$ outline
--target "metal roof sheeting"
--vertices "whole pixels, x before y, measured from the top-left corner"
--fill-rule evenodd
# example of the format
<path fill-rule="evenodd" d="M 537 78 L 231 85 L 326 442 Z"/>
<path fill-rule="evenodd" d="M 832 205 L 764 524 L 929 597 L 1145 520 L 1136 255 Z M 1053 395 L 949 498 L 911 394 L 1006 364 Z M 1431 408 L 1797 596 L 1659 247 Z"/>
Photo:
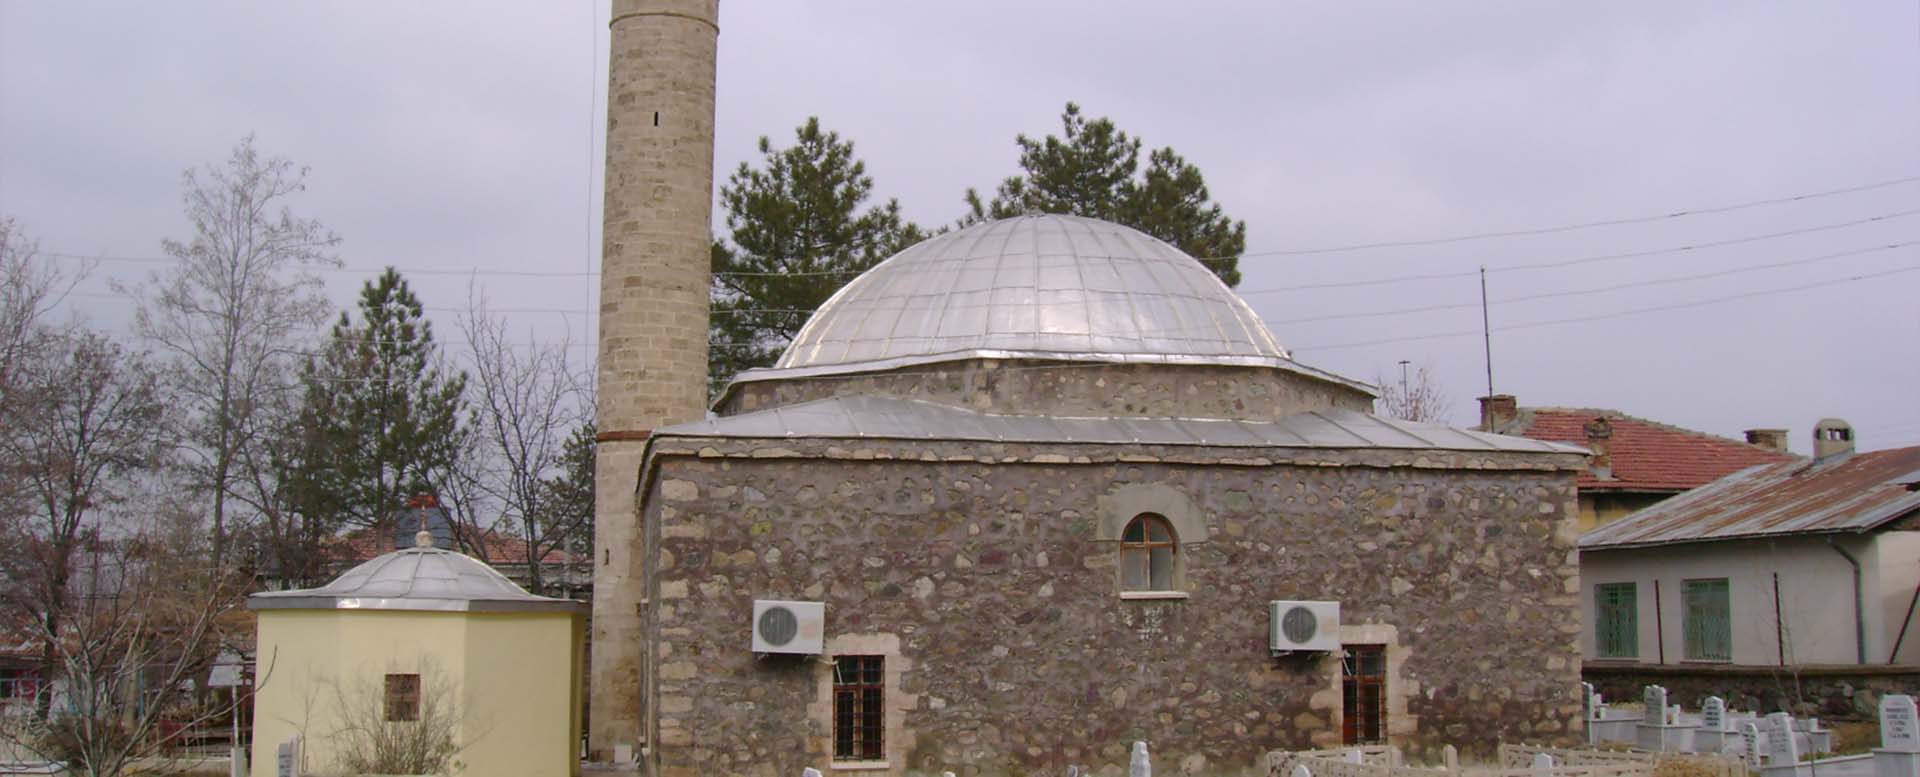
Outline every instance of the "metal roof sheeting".
<path fill-rule="evenodd" d="M 1206 419 L 1031 416 L 992 414 L 928 401 L 849 395 L 662 428 L 655 432 L 655 437 L 790 438 L 857 438 L 1044 443 L 1139 444 L 1280 448 L 1369 448 L 1586 454 L 1586 450 L 1577 446 L 1391 419 L 1357 412 L 1339 410 L 1304 413 L 1273 422 Z"/>
<path fill-rule="evenodd" d="M 830 367 L 870 370 L 873 363 L 977 351 L 1025 354 L 1072 360 L 1128 361 L 1137 357 L 1193 363 L 1268 364 L 1289 361 L 1290 356 L 1250 307 L 1201 263 L 1172 246 L 1135 229 L 1095 219 L 1060 215 L 1033 215 L 982 223 L 918 243 L 861 274 L 824 303 L 795 337 L 775 366 L 775 371 Z"/>
<path fill-rule="evenodd" d="M 585 603 L 532 595 L 484 563 L 460 553 L 428 547 L 414 547 L 385 554 L 359 565 L 319 588 L 255 593 L 248 599 L 250 609 L 350 609 L 477 612 L 528 611 L 585 611 Z"/>
<path fill-rule="evenodd" d="M 1644 509 L 1586 533 L 1579 542 L 1582 549 L 1622 548 L 1728 539 L 1845 532 L 1864 532 L 1920 509 L 1920 446 L 1856 454 L 1822 462 L 1802 460 L 1749 468 Z"/>

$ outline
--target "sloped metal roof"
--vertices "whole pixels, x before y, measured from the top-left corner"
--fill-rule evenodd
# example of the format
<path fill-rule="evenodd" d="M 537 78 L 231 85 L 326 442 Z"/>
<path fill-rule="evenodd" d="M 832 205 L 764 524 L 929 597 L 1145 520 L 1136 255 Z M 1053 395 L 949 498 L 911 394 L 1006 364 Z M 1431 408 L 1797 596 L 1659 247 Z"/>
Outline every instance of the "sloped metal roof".
<path fill-rule="evenodd" d="M 842 288 L 811 317 L 772 369 L 748 371 L 742 381 L 880 369 L 962 358 L 1032 358 L 1086 361 L 1241 365 L 1297 368 L 1288 353 L 1249 306 L 1195 258 L 1138 230 L 1095 219 L 1060 215 L 1031 215 L 978 224 L 921 242 L 880 263 Z M 1300 370 L 1371 391 L 1367 385 L 1314 370 Z"/>
<path fill-rule="evenodd" d="M 385 554 L 360 564 L 324 586 L 318 588 L 256 593 L 248 598 L 249 609 L 346 609 L 478 612 L 529 611 L 585 611 L 587 603 L 532 595 L 487 565 L 463 554 L 431 547 L 413 547 Z"/>
<path fill-rule="evenodd" d="M 1584 447 L 1398 420 L 1344 410 L 1303 413 L 1274 422 L 1209 419 L 1033 416 L 995 414 L 919 400 L 866 396 L 844 396 L 656 429 L 655 437 L 792 438 L 856 438 L 1044 443 L 1149 444 L 1237 447 L 1372 448 L 1586 454 Z"/>
<path fill-rule="evenodd" d="M 1749 468 L 1656 504 L 1586 533 L 1579 542 L 1582 549 L 1622 548 L 1740 538 L 1867 531 L 1920 509 L 1920 446 L 1856 454 L 1824 461 L 1798 460 Z"/>

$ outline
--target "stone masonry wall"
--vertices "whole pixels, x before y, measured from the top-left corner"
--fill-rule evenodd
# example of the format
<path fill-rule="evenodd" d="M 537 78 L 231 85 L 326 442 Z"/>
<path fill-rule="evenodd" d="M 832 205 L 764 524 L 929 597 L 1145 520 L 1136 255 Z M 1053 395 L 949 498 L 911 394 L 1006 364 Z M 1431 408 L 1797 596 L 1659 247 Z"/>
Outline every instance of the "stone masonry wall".
<path fill-rule="evenodd" d="M 1489 753 L 1497 741 L 1571 742 L 1580 714 L 1574 473 L 1580 456 L 1387 451 L 1236 450 L 1139 446 L 1034 446 L 808 441 L 725 441 L 660 439 L 642 503 L 653 549 L 648 634 L 654 646 L 659 774 L 791 774 L 829 764 L 831 714 L 822 662 L 797 656 L 755 657 L 748 649 L 754 598 L 825 600 L 829 649 L 886 652 L 898 684 L 887 691 L 901 718 L 887 745 L 891 773 L 1028 774 L 1088 763 L 1104 774 L 1124 773 L 1127 743 L 1144 738 L 1166 772 L 1222 774 L 1252 770 L 1266 750 L 1335 744 L 1340 737 L 1338 663 L 1330 658 L 1268 656 L 1268 600 L 1338 599 L 1349 638 L 1389 639 L 1394 740 L 1418 756 L 1448 743 Z M 1118 594 L 1115 543 L 1097 539 L 1103 495 L 1165 486 L 1188 496 L 1205 524 L 1205 538 L 1183 537 L 1185 600 L 1123 600 Z"/>
<path fill-rule="evenodd" d="M 593 760 L 610 760 L 620 745 L 639 751 L 640 718 L 638 586 L 629 582 L 639 575 L 634 496 L 647 433 L 658 427 L 702 418 L 705 411 L 718 0 L 613 0 L 611 7 L 603 244 L 598 352 L 596 499 L 593 635 L 590 740 Z"/>
<path fill-rule="evenodd" d="M 1049 362 L 1044 361 L 971 359 L 886 372 L 813 379 L 754 381 L 734 384 L 720 404 L 719 413 L 730 415 L 835 396 L 868 395 L 919 399 L 987 411 L 1017 414 L 1221 418 L 1272 421 L 1303 412 L 1333 409 L 1372 412 L 1373 397 L 1353 387 L 1291 371 L 1267 367 Z"/>

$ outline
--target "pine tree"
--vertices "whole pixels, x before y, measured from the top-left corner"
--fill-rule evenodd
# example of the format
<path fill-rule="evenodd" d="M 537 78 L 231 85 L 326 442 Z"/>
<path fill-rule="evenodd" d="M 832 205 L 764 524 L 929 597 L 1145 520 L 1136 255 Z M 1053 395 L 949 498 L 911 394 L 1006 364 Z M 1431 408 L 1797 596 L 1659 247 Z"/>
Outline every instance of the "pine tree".
<path fill-rule="evenodd" d="M 390 269 L 364 286 L 358 305 L 361 321 L 357 324 L 343 312 L 320 356 L 310 362 L 303 374 L 305 401 L 295 426 L 300 436 L 287 479 L 293 502 L 308 521 L 319 527 L 377 527 L 391 530 L 393 517 L 411 495 L 436 492 L 454 466 L 467 431 L 462 425 L 466 375 L 446 373 L 420 302 L 396 270 Z"/>
<path fill-rule="evenodd" d="M 1036 140 L 1023 134 L 1016 136 L 1023 174 L 1002 181 L 991 203 L 984 202 L 977 191 L 969 188 L 965 198 L 970 211 L 963 223 L 1035 213 L 1051 213 L 1091 217 L 1125 224 L 1158 238 L 1203 261 L 1230 287 L 1239 283 L 1238 260 L 1245 250 L 1245 222 L 1229 219 L 1218 204 L 1211 202 L 1201 171 L 1169 147 L 1150 152 L 1144 175 L 1140 170 L 1141 141 L 1118 129 L 1109 118 L 1086 119 L 1077 105 L 1069 101 L 1062 115 L 1063 135 Z"/>
<path fill-rule="evenodd" d="M 865 207 L 874 183 L 854 154 L 854 144 L 823 128 L 815 117 L 797 129 L 795 145 L 778 150 L 763 136 L 758 147 L 764 158 L 761 168 L 742 163 L 720 190 L 729 236 L 714 243 L 710 375 L 714 388 L 721 387 L 739 371 L 773 364 L 810 315 L 847 281 L 901 249 L 925 238 L 927 233 L 901 217 L 897 200 Z"/>

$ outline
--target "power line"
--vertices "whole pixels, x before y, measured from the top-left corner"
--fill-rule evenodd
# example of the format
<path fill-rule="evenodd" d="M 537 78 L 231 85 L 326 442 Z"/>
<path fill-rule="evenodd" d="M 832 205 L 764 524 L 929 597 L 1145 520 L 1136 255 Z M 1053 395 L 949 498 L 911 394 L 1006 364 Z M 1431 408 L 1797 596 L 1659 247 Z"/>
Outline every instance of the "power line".
<path fill-rule="evenodd" d="M 1795 286 L 1761 290 L 1720 297 L 1585 316 L 1522 323 L 1494 328 L 1496 332 L 1528 329 L 1610 319 L 1655 312 L 1661 312 L 1705 306 L 1760 297 L 1804 291 L 1911 272 L 1920 271 L 1920 264 Z M 1340 350 L 1386 344 L 1481 335 L 1480 330 L 1463 330 L 1413 336 L 1315 346 L 1296 346 L 1295 351 L 1319 351 Z"/>
<path fill-rule="evenodd" d="M 1294 249 L 1244 254 L 1241 256 L 1298 256 L 1383 248 L 1434 245 L 1480 240 L 1561 233 L 1592 228 L 1656 222 L 1694 216 L 1724 213 L 1750 208 L 1783 204 L 1879 189 L 1919 181 L 1920 175 L 1823 191 L 1718 206 L 1686 209 L 1652 215 L 1599 220 L 1547 227 L 1474 233 L 1443 237 L 1364 243 L 1304 249 Z"/>

